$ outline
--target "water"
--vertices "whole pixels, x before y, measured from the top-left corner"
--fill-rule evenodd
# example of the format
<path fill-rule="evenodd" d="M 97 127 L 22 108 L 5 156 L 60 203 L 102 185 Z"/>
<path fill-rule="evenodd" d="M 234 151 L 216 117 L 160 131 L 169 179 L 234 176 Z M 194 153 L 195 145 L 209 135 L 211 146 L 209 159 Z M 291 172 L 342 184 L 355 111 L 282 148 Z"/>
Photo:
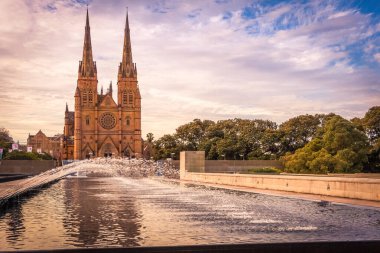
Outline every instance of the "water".
<path fill-rule="evenodd" d="M 369 240 L 380 239 L 380 209 L 331 204 L 325 205 L 317 202 L 211 188 L 181 184 L 155 178 L 90 177 L 64 179 L 14 204 L 0 214 L 0 250 L 69 248 L 82 247 L 109 247 L 132 246 L 185 245 L 225 243 L 240 243 L 339 240 Z"/>

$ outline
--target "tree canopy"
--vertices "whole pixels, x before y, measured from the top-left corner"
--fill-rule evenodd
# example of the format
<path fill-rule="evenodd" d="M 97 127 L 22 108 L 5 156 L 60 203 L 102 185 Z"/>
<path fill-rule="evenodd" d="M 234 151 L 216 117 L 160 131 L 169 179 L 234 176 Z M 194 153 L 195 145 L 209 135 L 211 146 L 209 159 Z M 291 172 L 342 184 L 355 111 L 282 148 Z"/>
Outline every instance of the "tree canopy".
<path fill-rule="evenodd" d="M 13 141 L 13 139 L 10 135 L 8 130 L 6 128 L 2 127 L 0 127 L 0 148 L 4 149 L 3 150 L 3 154 L 2 157 L 3 157 L 8 153 L 8 149 L 10 149 L 12 145 Z"/>
<path fill-rule="evenodd" d="M 196 119 L 177 128 L 175 133 L 165 135 L 154 141 L 155 159 L 161 159 L 170 158 L 174 152 L 175 157 L 179 159 L 179 152 L 186 150 L 204 150 L 206 154 L 206 159 L 214 160 L 221 159 L 280 159 L 284 162 L 286 171 L 290 172 L 305 173 L 350 172 L 366 171 L 371 172 L 380 171 L 380 106 L 376 106 L 369 109 L 363 118 L 355 118 L 349 121 L 333 113 L 328 114 L 300 115 L 289 119 L 278 126 L 275 122 L 268 120 L 255 119 L 251 120 L 239 118 L 215 121 Z"/>
<path fill-rule="evenodd" d="M 297 149 L 294 154 L 289 153 L 282 158 L 285 166 L 285 171 L 295 173 L 345 173 L 358 172 L 362 170 L 364 165 L 368 160 L 367 155 L 369 147 L 368 139 L 364 133 L 357 129 L 353 123 L 338 116 L 334 116 L 329 119 L 323 127 L 319 129 L 317 135 L 308 143 L 304 147 Z"/>
<path fill-rule="evenodd" d="M 53 160 L 53 157 L 50 155 L 46 153 L 43 153 L 41 154 L 29 152 L 15 150 L 9 153 L 8 153 L 4 156 L 4 160 Z"/>

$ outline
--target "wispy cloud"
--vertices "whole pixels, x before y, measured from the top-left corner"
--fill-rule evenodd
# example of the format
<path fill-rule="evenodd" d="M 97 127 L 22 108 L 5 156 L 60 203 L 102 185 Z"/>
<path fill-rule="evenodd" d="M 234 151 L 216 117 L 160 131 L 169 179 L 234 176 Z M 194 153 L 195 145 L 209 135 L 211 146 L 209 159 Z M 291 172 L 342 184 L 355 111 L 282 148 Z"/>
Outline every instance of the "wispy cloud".
<path fill-rule="evenodd" d="M 177 126 L 195 118 L 221 119 L 235 117 L 271 119 L 280 122 L 298 114 L 335 112 L 347 117 L 362 116 L 369 107 L 379 103 L 380 93 L 380 34 L 379 13 L 369 11 L 364 7 L 342 1 L 290 1 L 273 4 L 268 1 L 190 1 L 128 1 L 132 39 L 133 59 L 137 62 L 139 83 L 143 99 L 143 133 L 152 132 L 157 136 L 174 131 Z M 9 1 L 0 1 L 0 69 L 0 126 L 8 127 L 15 138 L 25 142 L 28 132 L 34 133 L 40 129 L 51 135 L 62 131 L 65 102 L 73 109 L 78 63 L 81 57 L 84 31 L 86 1 L 61 0 L 25 1 Z M 107 85 L 111 79 L 116 84 L 117 68 L 121 58 L 126 1 L 107 1 L 95 0 L 90 2 L 89 10 L 94 58 L 97 62 L 99 85 Z"/>

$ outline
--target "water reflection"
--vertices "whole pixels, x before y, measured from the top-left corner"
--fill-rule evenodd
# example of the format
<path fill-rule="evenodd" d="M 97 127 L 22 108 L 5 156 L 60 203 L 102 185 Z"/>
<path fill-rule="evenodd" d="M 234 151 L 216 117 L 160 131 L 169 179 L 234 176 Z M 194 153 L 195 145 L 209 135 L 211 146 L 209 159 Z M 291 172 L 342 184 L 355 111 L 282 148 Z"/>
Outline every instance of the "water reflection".
<path fill-rule="evenodd" d="M 0 217 L 0 244 L 2 250 L 94 247 L 170 245 L 229 243 L 339 240 L 380 239 L 380 210 L 375 208 L 362 208 L 335 204 L 323 205 L 317 202 L 226 190 L 190 185 L 186 185 L 149 179 L 110 178 L 88 178 L 63 180 L 9 207 Z"/>
<path fill-rule="evenodd" d="M 74 246 L 83 247 L 102 245 L 113 246 L 139 246 L 138 237 L 140 234 L 139 216 L 135 206 L 133 197 L 123 198 L 110 180 L 98 180 L 94 179 L 90 180 L 71 179 L 64 182 L 66 215 L 63 219 L 63 223 L 69 237 L 74 238 Z"/>
<path fill-rule="evenodd" d="M 25 231 L 25 227 L 23 223 L 23 219 L 22 208 L 20 204 L 16 203 L 7 214 L 8 217 L 5 217 L 8 219 L 7 224 L 8 225 L 6 230 L 7 234 L 6 239 L 9 244 L 14 245 L 17 244 L 14 242 L 20 241 L 21 236 L 22 236 Z"/>

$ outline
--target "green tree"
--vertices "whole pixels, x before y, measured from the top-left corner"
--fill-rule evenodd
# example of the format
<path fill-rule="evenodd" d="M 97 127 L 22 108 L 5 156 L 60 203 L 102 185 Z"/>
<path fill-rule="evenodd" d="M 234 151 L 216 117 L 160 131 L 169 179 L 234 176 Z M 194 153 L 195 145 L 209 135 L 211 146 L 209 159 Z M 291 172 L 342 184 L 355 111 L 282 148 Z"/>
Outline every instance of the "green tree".
<path fill-rule="evenodd" d="M 339 116 L 333 116 L 327 120 L 322 128 L 318 132 L 316 137 L 302 148 L 298 149 L 294 154 L 289 153 L 282 158 L 285 166 L 285 170 L 289 172 L 304 173 L 324 173 L 328 172 L 333 173 L 343 173 L 358 172 L 363 169 L 363 165 L 367 162 L 368 140 L 365 134 L 356 128 L 354 124 L 346 120 Z"/>
<path fill-rule="evenodd" d="M 46 153 L 43 153 L 41 154 L 29 152 L 15 150 L 5 155 L 4 160 L 53 160 L 53 157 L 50 155 Z"/>
<path fill-rule="evenodd" d="M 10 135 L 8 130 L 3 127 L 0 127 L 0 148 L 4 149 L 3 150 L 3 156 L 4 158 L 7 154 L 9 149 L 12 147 L 13 139 Z"/>
<path fill-rule="evenodd" d="M 364 128 L 367 134 L 369 139 L 372 144 L 378 142 L 376 141 L 380 139 L 380 106 L 375 106 L 371 108 L 370 108 L 362 120 Z"/>
<path fill-rule="evenodd" d="M 365 171 L 372 172 L 380 172 L 380 106 L 375 106 L 370 108 L 361 121 L 365 132 L 369 138 L 371 146 L 368 155 L 368 163 L 365 167 Z"/>
<path fill-rule="evenodd" d="M 154 137 L 153 133 L 149 133 L 146 135 L 148 143 L 152 143 L 154 139 Z"/>
<path fill-rule="evenodd" d="M 303 147 L 316 135 L 317 131 L 321 124 L 321 120 L 322 116 L 320 115 L 305 115 L 301 115 L 290 119 L 283 123 L 279 127 L 279 132 L 281 136 L 280 143 L 281 141 L 281 154 L 285 154 L 287 152 L 294 152 L 298 149 Z"/>
<path fill-rule="evenodd" d="M 186 150 L 197 150 L 205 135 L 206 129 L 211 126 L 215 124 L 213 121 L 209 120 L 205 120 L 203 121 L 199 119 L 194 119 L 192 122 L 182 125 L 176 129 L 176 131 L 175 135 L 178 140 Z"/>
<path fill-rule="evenodd" d="M 204 150 L 206 155 L 206 159 L 213 160 L 219 159 L 219 155 L 217 149 L 217 142 L 222 139 L 224 138 L 224 131 L 218 121 L 218 123 L 210 125 L 211 126 L 207 127 L 204 133 L 204 137 L 199 145 L 198 150 Z"/>
<path fill-rule="evenodd" d="M 175 135 L 172 135 L 166 134 L 154 142 L 154 147 L 156 151 L 154 157 L 155 160 L 170 158 L 172 153 L 174 153 L 177 158 L 179 157 L 179 152 L 182 150 L 180 145 Z"/>

